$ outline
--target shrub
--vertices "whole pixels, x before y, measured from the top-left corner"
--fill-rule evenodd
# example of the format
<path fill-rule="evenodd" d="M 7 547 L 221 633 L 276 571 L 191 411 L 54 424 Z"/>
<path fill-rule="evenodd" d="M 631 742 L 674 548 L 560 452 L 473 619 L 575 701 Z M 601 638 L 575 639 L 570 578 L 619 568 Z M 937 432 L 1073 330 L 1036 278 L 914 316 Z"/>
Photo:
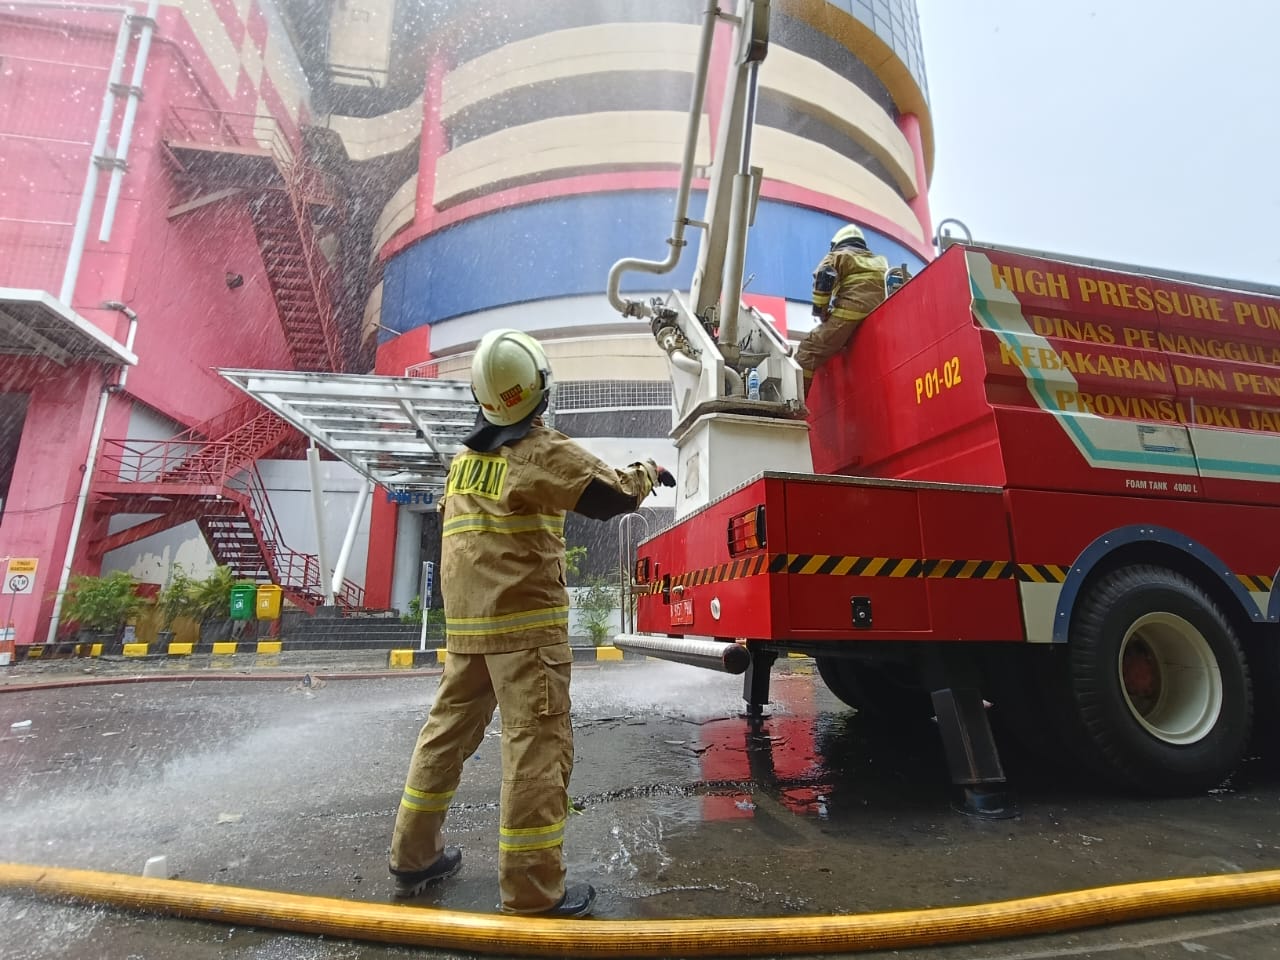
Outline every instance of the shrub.
<path fill-rule="evenodd" d="M 104 576 L 77 575 L 73 578 L 64 598 L 62 613 L 64 619 L 86 629 L 99 631 L 118 630 L 143 609 L 147 601 L 136 594 L 137 580 L 126 571 L 115 571 Z"/>
<path fill-rule="evenodd" d="M 160 592 L 156 602 L 161 617 L 162 629 L 172 630 L 174 621 L 181 617 L 200 618 L 194 614 L 192 596 L 196 581 L 189 576 L 181 566 L 175 565 L 166 584 Z"/>
<path fill-rule="evenodd" d="M 208 577 L 193 584 L 191 592 L 191 600 L 195 619 L 202 621 L 210 619 L 229 617 L 231 589 L 238 582 L 229 566 L 219 565 Z"/>
<path fill-rule="evenodd" d="M 566 580 L 573 581 L 580 575 L 582 564 L 586 557 L 587 549 L 583 546 L 576 546 L 565 549 L 565 564 Z"/>
<path fill-rule="evenodd" d="M 210 619 L 229 616 L 231 587 L 237 582 L 229 566 L 219 566 L 206 578 L 199 580 L 190 577 L 182 567 L 175 565 L 168 582 L 160 594 L 157 602 L 161 615 L 164 629 L 172 629 L 173 622 L 181 616 L 201 624 Z"/>
<path fill-rule="evenodd" d="M 420 597 L 416 596 L 410 599 L 408 612 L 401 616 L 401 622 L 408 624 L 422 624 L 423 612 Z M 443 625 L 445 621 L 443 608 L 432 607 L 427 613 L 427 625 Z"/>
<path fill-rule="evenodd" d="M 619 603 L 619 591 L 617 585 L 611 581 L 598 577 L 593 577 L 578 591 L 576 605 L 580 612 L 580 621 L 587 630 L 594 645 L 599 646 L 607 640 L 612 629 L 613 614 Z"/>

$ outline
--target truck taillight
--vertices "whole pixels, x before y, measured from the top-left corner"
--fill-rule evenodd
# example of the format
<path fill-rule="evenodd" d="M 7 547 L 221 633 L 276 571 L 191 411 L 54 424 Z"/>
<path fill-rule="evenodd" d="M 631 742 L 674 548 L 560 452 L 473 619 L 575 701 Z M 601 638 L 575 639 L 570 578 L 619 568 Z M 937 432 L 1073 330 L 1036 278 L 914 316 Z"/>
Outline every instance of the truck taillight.
<path fill-rule="evenodd" d="M 633 579 L 636 584 L 647 584 L 650 580 L 650 559 L 646 557 L 636 560 L 634 570 L 634 575 Z"/>
<path fill-rule="evenodd" d="M 729 553 L 733 556 L 754 550 L 763 549 L 766 545 L 765 506 L 762 504 L 747 511 L 729 518 L 727 537 Z"/>

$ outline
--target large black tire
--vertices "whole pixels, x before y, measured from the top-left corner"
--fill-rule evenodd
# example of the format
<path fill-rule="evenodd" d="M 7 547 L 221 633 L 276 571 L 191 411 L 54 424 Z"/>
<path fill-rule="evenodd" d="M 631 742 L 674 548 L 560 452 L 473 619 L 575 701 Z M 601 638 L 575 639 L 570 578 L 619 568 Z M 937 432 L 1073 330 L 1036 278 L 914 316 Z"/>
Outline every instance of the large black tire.
<path fill-rule="evenodd" d="M 1089 588 L 1074 610 L 1067 654 L 1054 684 L 1063 739 L 1087 766 L 1121 787 L 1146 793 L 1172 795 L 1201 792 L 1219 784 L 1237 767 L 1249 743 L 1252 719 L 1252 692 L 1246 657 L 1226 617 L 1209 596 L 1188 578 L 1167 569 L 1134 565 L 1114 571 Z"/>
<path fill-rule="evenodd" d="M 832 693 L 845 704 L 855 709 L 868 720 L 896 724 L 918 724 L 928 720 L 933 714 L 931 696 L 919 684 L 913 670 L 898 663 L 876 663 L 844 657 L 816 657 L 815 661 L 819 674 Z"/>

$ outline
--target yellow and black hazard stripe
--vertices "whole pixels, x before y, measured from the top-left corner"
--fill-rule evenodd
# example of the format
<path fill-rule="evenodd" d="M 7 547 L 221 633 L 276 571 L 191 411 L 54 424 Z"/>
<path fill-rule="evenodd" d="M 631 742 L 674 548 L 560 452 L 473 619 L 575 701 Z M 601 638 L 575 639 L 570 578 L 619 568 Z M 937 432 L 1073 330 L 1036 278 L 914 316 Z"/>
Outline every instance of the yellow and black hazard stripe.
<path fill-rule="evenodd" d="M 1023 582 L 1059 584 L 1065 582 L 1070 566 L 1051 564 L 1018 564 L 1017 579 Z"/>
<path fill-rule="evenodd" d="M 1018 580 L 1039 583 L 1063 583 L 1069 567 L 1050 564 L 1017 564 L 1007 561 L 937 559 L 811 554 L 763 554 L 758 556 L 721 564 L 673 576 L 667 582 L 669 586 L 696 586 L 742 579 L 765 573 L 776 574 L 932 579 Z M 656 582 L 648 585 L 649 593 L 661 592 L 663 584 Z"/>
<path fill-rule="evenodd" d="M 1237 574 L 1236 578 L 1249 592 L 1264 593 L 1270 593 L 1273 588 L 1275 580 L 1274 577 L 1267 575 L 1259 575 Z"/>
<path fill-rule="evenodd" d="M 813 554 L 762 554 L 757 556 L 712 566 L 670 577 L 666 585 L 690 587 L 743 579 L 763 574 L 811 575 L 919 579 L 1015 580 L 1022 583 L 1043 584 L 1063 584 L 1072 565 L 1015 563 L 1010 561 L 935 559 Z M 1237 574 L 1237 579 L 1251 592 L 1270 593 L 1276 581 L 1273 576 Z M 647 584 L 648 593 L 662 593 L 663 582 Z"/>
<path fill-rule="evenodd" d="M 803 575 L 857 576 L 899 578 L 932 578 L 1001 579 L 1008 577 L 1011 564 L 999 561 L 960 560 L 808 554 L 777 554 L 770 559 L 770 572 Z"/>
<path fill-rule="evenodd" d="M 1053 564 L 1019 564 L 1008 561 L 886 557 L 807 554 L 777 554 L 770 559 L 770 572 L 809 575 L 858 576 L 925 579 L 968 579 L 991 580 L 1015 579 L 1027 582 L 1048 583 L 1063 583 L 1070 567 Z"/>
<path fill-rule="evenodd" d="M 765 572 L 765 565 L 768 557 L 762 554 L 757 556 L 708 567 L 671 577 L 668 583 L 672 586 L 680 585 L 688 587 L 748 578 Z M 663 585 L 660 581 L 648 584 L 648 592 L 657 593 L 662 591 Z"/>

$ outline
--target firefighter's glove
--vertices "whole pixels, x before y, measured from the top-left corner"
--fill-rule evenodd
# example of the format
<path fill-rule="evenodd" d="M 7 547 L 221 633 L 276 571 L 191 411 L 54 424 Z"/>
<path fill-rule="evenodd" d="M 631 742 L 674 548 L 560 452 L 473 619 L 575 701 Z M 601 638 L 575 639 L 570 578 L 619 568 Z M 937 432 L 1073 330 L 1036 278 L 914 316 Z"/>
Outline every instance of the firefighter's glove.
<path fill-rule="evenodd" d="M 652 459 L 634 463 L 630 467 L 640 470 L 644 478 L 644 488 L 640 497 L 648 496 L 658 485 L 669 486 L 675 486 L 675 479 L 669 472 L 658 466 Z"/>
<path fill-rule="evenodd" d="M 658 483 L 657 465 L 650 459 L 649 461 L 639 461 L 629 464 L 629 469 L 637 471 L 642 479 L 642 488 L 638 497 L 642 499 L 650 494 Z"/>

